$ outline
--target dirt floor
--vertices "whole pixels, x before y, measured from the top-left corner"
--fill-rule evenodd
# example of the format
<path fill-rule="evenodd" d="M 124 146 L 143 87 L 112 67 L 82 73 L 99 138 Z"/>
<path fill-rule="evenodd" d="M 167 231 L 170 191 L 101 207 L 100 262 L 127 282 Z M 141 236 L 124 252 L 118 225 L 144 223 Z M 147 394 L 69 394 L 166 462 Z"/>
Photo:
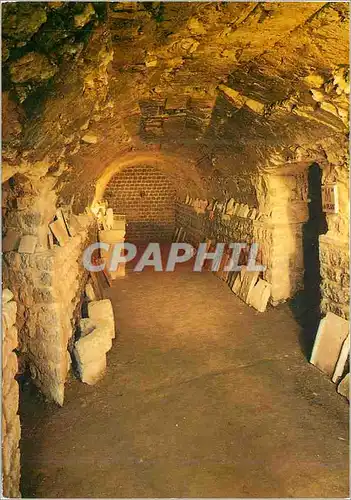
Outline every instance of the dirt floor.
<path fill-rule="evenodd" d="M 46 402 L 27 385 L 22 392 L 22 496 L 27 497 L 348 497 L 348 402 L 336 393 L 335 386 L 305 359 L 299 342 L 300 328 L 286 303 L 261 315 L 233 296 L 227 285 L 210 273 L 133 273 L 109 290 L 119 333 L 108 356 L 107 376 L 93 388 L 73 379 L 67 386 L 64 408 Z"/>

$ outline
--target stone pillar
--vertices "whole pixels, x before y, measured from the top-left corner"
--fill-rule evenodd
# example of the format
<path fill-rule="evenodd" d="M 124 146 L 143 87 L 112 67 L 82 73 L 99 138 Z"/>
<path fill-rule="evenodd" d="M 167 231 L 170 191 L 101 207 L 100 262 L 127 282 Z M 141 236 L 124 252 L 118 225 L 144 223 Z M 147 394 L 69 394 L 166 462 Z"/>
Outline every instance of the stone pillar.
<path fill-rule="evenodd" d="M 288 174 L 283 175 L 271 174 L 265 177 L 265 188 L 260 200 L 260 210 L 264 215 L 259 221 L 255 221 L 254 226 L 255 240 L 261 246 L 262 262 L 267 268 L 263 277 L 272 285 L 272 303 L 276 304 L 293 296 L 298 290 L 303 289 L 304 266 L 303 255 L 303 225 L 308 219 L 308 208 L 306 192 L 307 182 L 305 174 Z"/>
<path fill-rule="evenodd" d="M 3 493 L 5 497 L 20 497 L 19 485 L 20 481 L 20 452 L 19 448 L 20 432 L 20 421 L 18 413 L 19 397 L 19 388 L 15 376 L 18 370 L 17 356 L 13 351 L 17 346 L 18 340 L 17 335 L 16 320 L 17 306 L 10 291 L 6 288 L 3 292 L 2 317 L 2 329 L 3 333 L 2 356 L 2 463 L 3 485 Z"/>
<path fill-rule="evenodd" d="M 4 209 L 4 219 L 5 241 L 11 234 L 15 236 L 13 244 L 3 248 L 3 281 L 13 292 L 18 309 L 17 322 L 20 355 L 29 368 L 34 382 L 47 397 L 62 405 L 64 398 L 64 386 L 70 366 L 70 355 L 68 351 L 73 334 L 75 321 L 79 319 L 76 311 L 84 288 L 87 275 L 82 263 L 82 254 L 89 242 L 94 221 L 92 217 L 83 214 L 77 217 L 78 228 L 75 235 L 69 238 L 64 247 L 55 245 L 51 249 L 48 243 L 49 223 L 55 218 L 57 208 L 55 192 L 51 190 L 51 179 L 41 185 L 34 187 L 28 179 L 20 176 L 5 187 L 7 198 Z M 33 250 L 20 251 L 18 243 L 25 235 L 37 238 L 37 244 Z"/>
<path fill-rule="evenodd" d="M 254 223 L 255 241 L 259 244 L 261 260 L 262 264 L 266 266 L 266 270 L 263 277 L 272 285 L 271 289 L 272 291 L 271 300 L 274 305 L 291 297 L 297 291 L 303 288 L 303 276 L 304 272 L 303 265 L 302 230 L 302 224 L 275 224 L 269 221 L 263 222 L 258 221 Z"/>
<path fill-rule="evenodd" d="M 80 318 L 75 317 L 75 311 L 80 299 L 88 275 L 82 264 L 82 254 L 89 242 L 89 229 L 92 222 L 91 218 L 82 215 L 78 217 L 82 224 L 82 230 L 69 240 L 63 248 L 55 245 L 53 249 L 31 254 L 21 254 L 14 251 L 4 253 L 4 280 L 13 290 L 19 305 L 19 312 L 17 324 L 20 330 L 20 351 L 28 365 L 33 381 L 47 397 L 62 405 L 64 400 L 64 386 L 70 366 L 70 355 L 68 351 L 69 344 L 74 333 L 74 322 Z"/>

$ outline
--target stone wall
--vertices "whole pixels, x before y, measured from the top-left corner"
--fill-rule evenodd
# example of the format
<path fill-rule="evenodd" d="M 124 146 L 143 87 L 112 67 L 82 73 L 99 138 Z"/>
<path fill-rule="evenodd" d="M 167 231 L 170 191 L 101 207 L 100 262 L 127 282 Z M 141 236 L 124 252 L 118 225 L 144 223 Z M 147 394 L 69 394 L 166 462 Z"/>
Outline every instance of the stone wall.
<path fill-rule="evenodd" d="M 293 296 L 296 292 L 304 288 L 304 260 L 303 237 L 304 225 L 308 220 L 309 215 L 308 208 L 308 198 L 307 171 L 305 165 L 296 165 L 294 166 L 282 167 L 278 170 L 268 174 L 264 174 L 257 178 L 256 185 L 259 205 L 259 209 L 262 214 L 261 220 L 255 224 L 255 240 L 261 245 L 263 260 L 263 264 L 268 267 L 264 277 L 272 286 L 272 302 L 277 303 Z"/>
<path fill-rule="evenodd" d="M 56 213 L 56 196 L 48 181 L 34 187 L 32 182 L 22 178 L 11 180 L 4 190 L 6 197 L 4 210 L 3 271 L 4 284 L 13 291 L 18 306 L 17 323 L 19 334 L 19 349 L 21 358 L 28 367 L 34 381 L 46 396 L 62 405 L 64 397 L 64 385 L 70 365 L 70 356 L 68 350 L 73 335 L 75 322 L 79 319 L 79 305 L 87 274 L 82 264 L 82 253 L 86 247 L 96 236 L 93 216 L 81 215 L 77 217 L 78 227 L 76 234 L 68 239 L 64 246 L 54 245 L 51 249 L 48 240 L 49 225 Z M 37 237 L 37 243 L 33 253 L 19 251 L 18 243 L 25 234 Z"/>
<path fill-rule="evenodd" d="M 184 202 L 177 200 L 176 204 L 175 219 L 175 223 L 177 228 L 183 228 L 186 232 L 185 240 L 194 246 L 203 241 L 205 237 L 205 227 L 206 215 L 208 218 L 208 213 L 203 214 L 199 214 L 194 210 L 193 206 L 185 204 Z"/>
<path fill-rule="evenodd" d="M 319 250 L 321 267 L 321 275 L 322 279 L 321 286 L 322 297 L 321 306 L 321 311 L 326 314 L 329 311 L 349 320 L 350 283 L 349 262 L 349 247 L 347 243 L 331 238 L 327 235 L 322 235 L 320 238 Z"/>
<path fill-rule="evenodd" d="M 330 311 L 349 320 L 349 305 L 350 295 L 349 288 L 350 284 L 349 259 L 349 170 L 347 165 L 335 165 L 323 170 L 323 183 L 335 183 L 338 189 L 339 207 L 338 213 L 334 214 L 327 214 L 328 232 L 320 237 L 319 244 L 319 250 L 322 280 L 321 285 L 322 296 L 321 309 L 324 314 Z"/>
<path fill-rule="evenodd" d="M 82 224 L 82 230 L 73 237 L 69 241 L 64 247 L 56 246 L 52 249 L 32 254 L 21 254 L 15 251 L 4 253 L 4 280 L 14 291 L 15 296 L 20 305 L 21 316 L 18 320 L 20 331 L 20 352 L 29 367 L 33 380 L 46 396 L 62 405 L 64 398 L 64 385 L 70 365 L 69 342 L 73 337 L 75 321 L 80 318 L 74 314 L 81 298 L 87 276 L 81 261 L 82 253 L 91 240 L 89 236 L 89 227 L 92 222 L 91 218 L 86 216 L 80 216 L 79 219 Z"/>
<path fill-rule="evenodd" d="M 226 210 L 226 203 L 207 202 L 208 206 L 203 210 L 198 209 L 201 202 L 187 198 L 187 203 L 178 202 L 176 212 L 176 225 L 184 230 L 182 238 L 195 245 L 208 239 L 220 242 L 241 242 L 249 244 L 256 242 L 259 246 L 258 260 L 267 267 L 262 276 L 272 285 L 271 303 L 276 304 L 293 296 L 298 291 L 311 286 L 310 280 L 319 282 L 319 272 L 321 277 L 321 313 L 331 311 L 345 318 L 349 318 L 349 249 L 348 238 L 349 204 L 348 169 L 346 165 L 322 165 L 320 184 L 313 187 L 320 191 L 324 183 L 334 183 L 338 186 L 339 202 L 339 209 L 337 214 L 320 214 L 320 220 L 314 220 L 310 208 L 308 172 L 314 162 L 303 162 L 276 169 L 258 176 L 254 180 L 258 203 L 258 209 L 231 201 L 233 208 L 229 214 Z M 315 255 L 309 256 L 307 246 L 316 246 Z M 243 210 L 239 210 L 238 206 L 247 207 Z M 318 260 L 318 242 L 319 244 L 319 263 Z"/>
<path fill-rule="evenodd" d="M 18 340 L 17 336 L 16 319 L 17 307 L 16 302 L 12 300 L 13 294 L 7 289 L 3 291 L 2 312 L 2 418 L 2 467 L 3 493 L 4 497 L 19 497 L 20 467 L 20 456 L 19 443 L 21 430 L 20 429 L 20 420 L 18 414 L 19 392 L 18 382 L 15 379 L 18 369 L 17 354 L 13 351 L 17 348 Z"/>
<path fill-rule="evenodd" d="M 116 214 L 126 214 L 127 226 L 126 241 L 170 241 L 174 232 L 175 214 L 175 189 L 165 174 L 156 168 L 148 166 L 138 166 L 127 168 L 112 178 L 107 187 L 104 196 Z"/>
<path fill-rule="evenodd" d="M 267 267 L 263 274 L 263 278 L 271 284 L 271 303 L 276 304 L 292 296 L 299 290 L 303 289 L 304 283 L 303 240 L 303 224 L 308 219 L 307 197 L 304 183 L 306 179 L 304 174 L 300 175 L 291 175 L 281 176 L 268 175 L 257 189 L 259 204 L 259 208 L 240 203 L 232 198 L 225 203 L 215 202 L 207 202 L 208 206 L 202 211 L 200 205 L 205 206 L 201 201 L 187 198 L 188 203 L 177 203 L 176 217 L 177 227 L 183 227 L 185 234 L 184 239 L 194 245 L 209 238 L 216 242 L 258 244 L 257 262 Z"/>

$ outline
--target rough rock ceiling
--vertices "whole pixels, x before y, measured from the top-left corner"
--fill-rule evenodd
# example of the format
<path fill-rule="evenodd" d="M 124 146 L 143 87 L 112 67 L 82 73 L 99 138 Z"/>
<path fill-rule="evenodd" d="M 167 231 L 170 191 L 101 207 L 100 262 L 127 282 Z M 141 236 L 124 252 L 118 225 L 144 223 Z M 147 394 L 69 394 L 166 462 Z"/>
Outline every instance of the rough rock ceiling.
<path fill-rule="evenodd" d="M 348 119 L 349 3 L 245 3 L 241 2 L 201 3 L 154 2 L 134 3 L 87 3 L 40 2 L 8 5 L 3 11 L 3 53 L 6 97 L 5 156 L 13 163 L 53 156 L 62 164 L 56 167 L 59 176 L 63 163 L 70 165 L 78 177 L 89 172 L 92 179 L 122 151 L 154 148 L 191 156 L 197 166 L 204 156 L 213 166 L 215 157 L 220 158 L 224 169 L 229 171 L 225 164 L 264 164 L 267 150 L 291 148 L 331 138 L 339 144 L 346 138 Z"/>

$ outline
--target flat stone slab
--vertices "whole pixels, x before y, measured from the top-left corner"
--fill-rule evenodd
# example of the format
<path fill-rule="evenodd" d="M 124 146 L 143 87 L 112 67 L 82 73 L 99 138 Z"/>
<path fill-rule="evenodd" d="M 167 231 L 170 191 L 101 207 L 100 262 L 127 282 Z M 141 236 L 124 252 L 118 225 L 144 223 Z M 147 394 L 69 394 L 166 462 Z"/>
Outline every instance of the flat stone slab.
<path fill-rule="evenodd" d="M 343 375 L 346 363 L 350 353 L 350 335 L 348 335 L 343 344 L 340 353 L 335 369 L 332 380 L 335 384 L 339 379 L 342 375 Z"/>
<path fill-rule="evenodd" d="M 85 287 L 85 293 L 89 301 L 96 301 L 96 296 L 93 287 L 91 283 L 87 283 Z"/>
<path fill-rule="evenodd" d="M 69 236 L 64 220 L 60 218 L 59 218 L 48 225 L 50 229 L 57 241 L 60 246 L 64 246 L 69 240 Z"/>
<path fill-rule="evenodd" d="M 38 240 L 36 236 L 30 235 L 26 235 L 21 238 L 18 250 L 19 253 L 26 253 L 33 254 L 35 250 L 37 243 Z"/>
<path fill-rule="evenodd" d="M 259 271 L 249 271 L 247 269 L 242 279 L 241 287 L 239 292 L 239 296 L 244 302 L 248 303 L 250 296 L 251 293 L 258 279 L 259 275 Z"/>
<path fill-rule="evenodd" d="M 231 215 L 233 214 L 234 207 L 235 201 L 232 197 L 227 203 L 226 206 L 226 214 Z"/>
<path fill-rule="evenodd" d="M 231 288 L 234 294 L 239 295 L 239 294 L 241 287 L 242 283 L 240 273 L 238 273 L 234 279 L 233 283 Z"/>
<path fill-rule="evenodd" d="M 329 311 L 326 316 L 320 322 L 312 353 L 310 361 L 311 363 L 325 373 L 332 377 L 344 342 L 349 333 L 349 322 Z"/>
<path fill-rule="evenodd" d="M 257 283 L 253 288 L 249 296 L 248 300 L 248 304 L 253 307 L 260 312 L 264 312 L 266 309 L 271 293 L 271 285 L 266 281 L 260 278 Z"/>

